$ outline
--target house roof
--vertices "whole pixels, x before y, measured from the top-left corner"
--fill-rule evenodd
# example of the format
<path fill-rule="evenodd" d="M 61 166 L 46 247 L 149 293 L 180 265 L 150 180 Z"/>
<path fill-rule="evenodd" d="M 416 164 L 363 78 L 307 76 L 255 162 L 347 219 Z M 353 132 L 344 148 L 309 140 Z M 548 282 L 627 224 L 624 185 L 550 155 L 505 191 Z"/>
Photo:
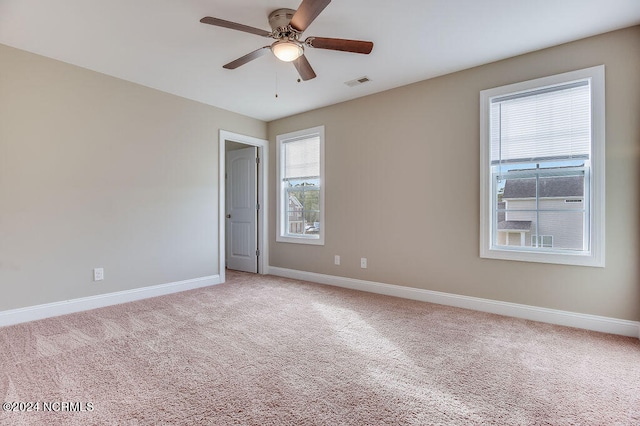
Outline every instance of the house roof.
<path fill-rule="evenodd" d="M 543 177 L 539 178 L 539 197 L 543 198 L 558 197 L 582 197 L 584 193 L 584 176 L 554 176 L 552 177 Z M 505 184 L 503 199 L 526 198 L 534 198 L 536 195 L 536 178 L 523 178 L 521 179 L 508 179 Z"/>
<path fill-rule="evenodd" d="M 296 206 L 296 207 L 303 208 L 303 206 L 302 204 L 295 195 L 291 194 L 289 194 L 289 202 L 293 202 Z"/>
<path fill-rule="evenodd" d="M 502 221 L 498 222 L 498 230 L 511 230 L 530 231 L 531 227 L 532 221 L 518 221 L 510 220 L 508 221 Z"/>

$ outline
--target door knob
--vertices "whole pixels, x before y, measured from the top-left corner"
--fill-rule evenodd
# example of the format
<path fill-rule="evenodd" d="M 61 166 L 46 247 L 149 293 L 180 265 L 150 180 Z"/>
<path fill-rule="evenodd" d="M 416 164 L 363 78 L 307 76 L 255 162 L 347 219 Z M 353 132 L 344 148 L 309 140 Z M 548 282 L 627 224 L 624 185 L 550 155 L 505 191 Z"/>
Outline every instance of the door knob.
<path fill-rule="evenodd" d="M 231 219 L 229 218 L 231 218 L 231 214 L 227 214 L 226 217 L 227 218 Z"/>

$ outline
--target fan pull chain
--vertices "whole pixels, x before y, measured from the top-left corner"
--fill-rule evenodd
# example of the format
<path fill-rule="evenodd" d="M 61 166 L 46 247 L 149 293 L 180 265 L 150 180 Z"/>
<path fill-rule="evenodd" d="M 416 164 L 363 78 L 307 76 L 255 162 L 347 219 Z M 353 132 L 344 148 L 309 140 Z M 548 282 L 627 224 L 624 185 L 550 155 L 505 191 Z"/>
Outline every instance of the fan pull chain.
<path fill-rule="evenodd" d="M 276 71 L 275 78 L 275 98 L 278 98 L 278 78 L 277 73 Z"/>

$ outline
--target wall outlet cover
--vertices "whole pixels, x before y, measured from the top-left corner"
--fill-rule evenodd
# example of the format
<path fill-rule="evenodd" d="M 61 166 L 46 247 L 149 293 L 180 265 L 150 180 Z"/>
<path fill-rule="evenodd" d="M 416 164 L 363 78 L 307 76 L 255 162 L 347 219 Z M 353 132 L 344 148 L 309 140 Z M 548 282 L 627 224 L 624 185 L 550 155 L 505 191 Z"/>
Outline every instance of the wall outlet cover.
<path fill-rule="evenodd" d="M 93 272 L 94 276 L 94 281 L 97 281 L 104 280 L 104 269 L 102 268 L 94 268 Z"/>

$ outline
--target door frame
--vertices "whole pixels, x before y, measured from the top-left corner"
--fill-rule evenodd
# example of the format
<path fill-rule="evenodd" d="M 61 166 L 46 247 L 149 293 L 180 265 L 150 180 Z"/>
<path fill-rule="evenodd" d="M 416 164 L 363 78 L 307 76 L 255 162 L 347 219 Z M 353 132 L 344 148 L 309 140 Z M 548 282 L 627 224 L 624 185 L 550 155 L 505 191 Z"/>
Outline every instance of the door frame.
<path fill-rule="evenodd" d="M 269 233 L 267 216 L 268 208 L 268 140 L 257 138 L 220 129 L 218 145 L 219 150 L 218 200 L 219 205 L 218 218 L 219 244 L 219 254 L 218 259 L 220 282 L 225 282 L 226 246 L 226 185 L 225 181 L 226 169 L 226 152 L 225 148 L 227 140 L 257 147 L 260 160 L 260 167 L 258 167 L 258 202 L 260 206 L 258 213 L 258 249 L 260 253 L 258 260 L 258 274 L 266 274 L 268 262 L 268 237 Z"/>

